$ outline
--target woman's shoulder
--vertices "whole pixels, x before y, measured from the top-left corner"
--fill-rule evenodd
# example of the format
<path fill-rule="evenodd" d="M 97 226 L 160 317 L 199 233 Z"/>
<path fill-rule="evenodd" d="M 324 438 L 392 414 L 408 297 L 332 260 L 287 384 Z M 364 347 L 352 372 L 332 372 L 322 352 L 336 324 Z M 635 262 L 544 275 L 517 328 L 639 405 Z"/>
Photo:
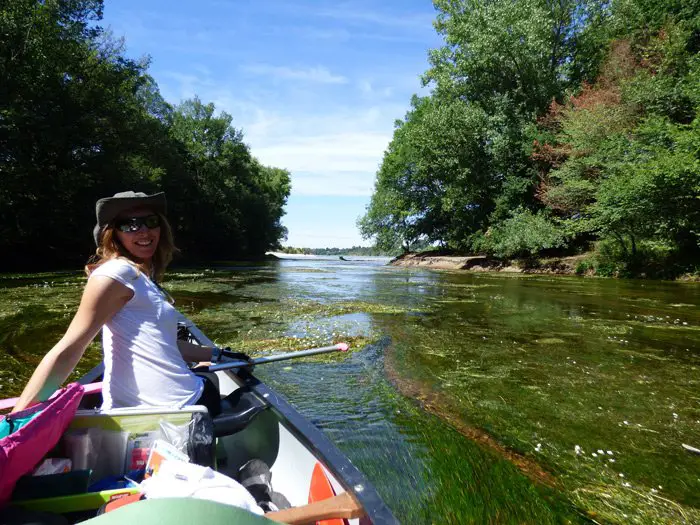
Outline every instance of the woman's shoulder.
<path fill-rule="evenodd" d="M 126 280 L 132 281 L 137 280 L 141 272 L 135 265 L 122 258 L 114 258 L 108 260 L 101 264 L 91 272 L 90 277 L 97 276 L 117 277 Z"/>

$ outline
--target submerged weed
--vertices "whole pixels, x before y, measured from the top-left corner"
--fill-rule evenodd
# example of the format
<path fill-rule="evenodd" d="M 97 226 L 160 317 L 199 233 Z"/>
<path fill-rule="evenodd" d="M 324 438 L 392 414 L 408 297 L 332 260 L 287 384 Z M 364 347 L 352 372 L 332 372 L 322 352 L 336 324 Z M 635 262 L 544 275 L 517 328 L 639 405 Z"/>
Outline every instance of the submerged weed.
<path fill-rule="evenodd" d="M 540 277 L 473 275 L 378 268 L 351 280 L 324 268 L 263 267 L 243 269 L 181 271 L 170 275 L 164 286 L 175 297 L 176 305 L 218 344 L 257 355 L 297 350 L 346 341 L 354 352 L 317 356 L 313 362 L 292 361 L 279 367 L 285 391 L 315 406 L 323 394 L 330 408 L 343 400 L 339 393 L 318 394 L 335 383 L 331 380 L 318 381 L 318 369 L 338 373 L 364 357 L 381 337 L 388 342 L 393 377 L 405 392 L 472 439 L 488 445 L 487 435 L 517 466 L 519 459 L 568 498 L 571 505 L 594 522 L 629 523 L 700 523 L 700 482 L 696 458 L 681 447 L 682 442 L 697 447 L 700 433 L 700 313 L 686 305 L 700 305 L 700 291 L 689 285 Z M 569 521 L 571 509 L 552 506 L 525 478 L 486 454 L 468 448 L 452 434 L 425 424 L 423 412 L 397 402 L 401 409 L 391 420 L 403 429 L 421 426 L 420 437 L 409 436 L 410 445 L 390 449 L 391 461 L 359 456 L 364 471 L 380 480 L 389 468 L 392 480 L 417 475 L 421 492 L 410 493 L 422 502 L 404 516 L 425 518 L 454 515 L 480 522 L 494 520 L 525 522 L 534 515 L 540 523 Z M 85 278 L 77 273 L 0 277 L 0 396 L 18 395 L 40 358 L 59 339 L 76 309 Z M 75 376 L 100 361 L 99 343 L 92 343 Z M 387 482 L 381 486 L 400 503 L 408 483 Z M 391 423 L 378 420 L 376 433 L 361 436 L 368 442 L 380 438 Z M 425 470 L 415 474 L 400 467 L 418 459 L 426 462 Z M 362 381 L 380 382 L 367 371 L 356 378 L 359 393 Z M 361 399 L 364 404 L 388 403 L 384 397 Z"/>
<path fill-rule="evenodd" d="M 697 392 L 700 387 L 700 340 L 694 328 L 700 320 L 697 312 L 688 313 L 686 320 L 668 313 L 663 304 L 682 302 L 634 300 L 634 308 L 619 300 L 617 289 L 629 286 L 638 296 L 641 292 L 631 285 L 594 283 L 596 295 L 572 293 L 581 285 L 565 278 L 555 286 L 544 280 L 530 279 L 515 287 L 510 279 L 498 295 L 498 307 L 492 306 L 496 296 L 492 290 L 477 292 L 477 303 L 440 302 L 421 322 L 408 329 L 395 319 L 377 319 L 383 331 L 394 335 L 393 362 L 401 389 L 414 393 L 417 383 L 436 412 L 488 433 L 508 449 L 535 460 L 552 472 L 574 503 L 596 521 L 623 523 L 700 523 L 700 480 L 697 463 L 680 445 L 700 436 L 700 408 Z M 675 292 L 685 305 L 699 292 L 673 285 L 657 286 L 665 297 Z M 440 359 L 431 358 L 439 348 Z M 478 279 L 464 275 L 466 281 Z"/>

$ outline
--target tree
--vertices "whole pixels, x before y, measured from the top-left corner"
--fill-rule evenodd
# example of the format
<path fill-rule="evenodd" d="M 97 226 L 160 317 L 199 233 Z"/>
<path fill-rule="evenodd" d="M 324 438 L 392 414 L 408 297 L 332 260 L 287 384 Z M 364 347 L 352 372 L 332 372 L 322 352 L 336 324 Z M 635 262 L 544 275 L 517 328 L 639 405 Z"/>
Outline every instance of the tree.
<path fill-rule="evenodd" d="M 444 37 L 446 45 L 429 53 L 431 66 L 424 78 L 426 83 L 435 83 L 437 97 L 459 98 L 484 104 L 505 95 L 525 114 L 543 112 L 553 98 L 559 98 L 565 89 L 595 74 L 590 60 L 573 60 L 579 48 L 587 48 L 599 38 L 592 29 L 599 25 L 607 14 L 605 2 L 566 0 L 523 0 L 516 2 L 500 0 L 491 1 L 475 0 L 434 0 L 438 13 L 435 25 L 437 32 Z"/>
<path fill-rule="evenodd" d="M 129 188 L 149 192 L 163 189 L 168 192 L 170 214 L 176 227 L 176 238 L 189 257 L 258 256 L 285 236 L 280 220 L 289 190 L 288 172 L 260 166 L 242 141 L 242 132 L 232 127 L 230 115 L 214 115 L 214 107 L 195 99 L 174 110 L 161 96 L 156 83 L 147 73 L 148 59 L 135 61 L 125 57 L 123 43 L 97 25 L 102 15 L 102 0 L 17 0 L 0 6 L 0 167 L 0 248 L 13 255 L 0 263 L 5 268 L 51 267 L 82 264 L 95 249 L 90 233 L 94 220 L 95 199 Z"/>
<path fill-rule="evenodd" d="M 18 261 L 27 260 L 44 261 L 48 258 L 84 260 L 90 251 L 90 234 L 76 235 L 77 231 L 88 232 L 93 216 L 94 196 L 107 194 L 123 182 L 131 183 L 152 180 L 154 172 L 139 160 L 138 144 L 148 126 L 143 123 L 143 111 L 134 94 L 140 87 L 144 64 L 122 58 L 105 60 L 104 46 L 108 44 L 100 28 L 93 23 L 101 17 L 102 1 L 42 2 L 19 0 L 3 7 L 0 18 L 0 73 L 4 81 L 0 84 L 0 169 L 3 180 L 0 190 L 0 246 L 16 255 Z"/>
<path fill-rule="evenodd" d="M 483 234 L 489 227 L 511 219 L 513 210 L 523 207 L 535 211 L 542 206 L 534 197 L 536 173 L 528 152 L 532 126 L 537 117 L 545 113 L 552 99 L 561 97 L 566 89 L 589 74 L 595 63 L 593 56 L 585 63 L 572 60 L 579 46 L 589 45 L 599 36 L 590 30 L 606 16 L 602 2 L 551 2 L 543 0 L 527 0 L 522 2 L 437 0 L 436 30 L 445 38 L 445 46 L 430 53 L 431 68 L 424 75 L 424 82 L 433 86 L 433 94 L 422 99 L 414 98 L 411 110 L 396 131 L 378 174 L 374 197 L 360 224 L 362 234 L 396 237 L 409 241 L 419 238 L 456 249 L 489 248 Z"/>
<path fill-rule="evenodd" d="M 290 188 L 290 176 L 286 170 L 261 166 L 252 156 L 243 141 L 243 133 L 231 125 L 232 117 L 224 112 L 216 115 L 214 104 L 205 104 L 196 98 L 184 102 L 175 109 L 172 115 L 171 133 L 186 152 L 187 168 L 183 178 L 176 181 L 186 198 L 180 201 L 181 219 L 177 225 L 178 235 L 185 250 L 195 250 L 199 258 L 224 257 L 234 258 L 252 254 L 261 254 L 277 245 L 285 233 L 280 221 Z"/>
<path fill-rule="evenodd" d="M 617 252 L 627 261 L 658 258 L 660 252 L 690 263 L 698 254 L 698 192 L 697 117 L 700 110 L 700 5 L 697 1 L 659 0 L 632 1 L 562 0 L 436 0 L 436 29 L 444 38 L 444 46 L 430 52 L 430 67 L 423 80 L 434 89 L 428 97 L 413 100 L 411 110 L 399 124 L 376 177 L 375 192 L 365 215 L 359 222 L 362 233 L 389 245 L 399 240 L 407 248 L 418 239 L 465 251 L 479 251 L 503 257 L 537 254 L 545 250 L 586 248 L 592 240 L 617 244 Z"/>
<path fill-rule="evenodd" d="M 633 34 L 629 40 L 618 40 L 611 43 L 609 57 L 595 86 L 586 86 L 565 105 L 553 105 L 549 115 L 541 124 L 552 133 L 549 142 L 538 145 L 535 156 L 542 161 L 540 199 L 559 216 L 570 237 L 591 236 L 616 242 L 621 262 L 642 268 L 647 260 L 672 257 L 683 264 L 691 263 L 700 253 L 695 225 L 700 218 L 700 160 L 697 154 L 699 139 L 696 115 L 700 106 L 697 87 L 700 67 L 690 51 L 694 33 L 678 22 L 670 22 L 654 37 L 646 35 L 641 44 Z"/>

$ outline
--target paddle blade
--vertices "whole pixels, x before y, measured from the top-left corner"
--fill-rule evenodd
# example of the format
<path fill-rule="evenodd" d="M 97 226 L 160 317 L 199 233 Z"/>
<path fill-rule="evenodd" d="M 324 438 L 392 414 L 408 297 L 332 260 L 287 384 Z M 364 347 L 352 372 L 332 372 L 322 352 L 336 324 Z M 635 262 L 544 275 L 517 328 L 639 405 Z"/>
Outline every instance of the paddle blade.
<path fill-rule="evenodd" d="M 337 496 L 310 504 L 278 511 L 265 513 L 265 517 L 274 521 L 291 525 L 302 525 L 335 518 L 343 518 L 350 519 L 361 518 L 366 514 L 362 506 L 348 493 L 345 492 Z"/>

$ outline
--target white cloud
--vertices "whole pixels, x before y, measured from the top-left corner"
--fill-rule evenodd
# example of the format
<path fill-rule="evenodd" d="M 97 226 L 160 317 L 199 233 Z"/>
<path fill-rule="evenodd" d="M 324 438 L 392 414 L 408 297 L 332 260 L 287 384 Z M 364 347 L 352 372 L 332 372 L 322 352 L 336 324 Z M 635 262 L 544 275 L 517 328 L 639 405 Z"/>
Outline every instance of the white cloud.
<path fill-rule="evenodd" d="M 227 92 L 219 92 L 217 96 L 203 97 L 207 100 L 213 100 L 218 109 L 226 111 L 234 116 L 234 125 L 243 129 L 245 142 L 250 146 L 252 154 L 264 164 L 288 169 L 292 175 L 292 193 L 296 195 L 340 195 L 367 196 L 372 195 L 375 175 L 393 132 L 393 119 L 405 111 L 405 106 L 390 103 L 362 108 L 352 107 L 335 107 L 326 111 L 308 112 L 308 108 L 295 109 L 291 107 L 270 108 L 263 100 L 255 98 L 238 98 Z"/>
<path fill-rule="evenodd" d="M 303 13 L 308 16 L 313 16 L 341 21 L 346 24 L 371 25 L 396 29 L 432 31 L 432 22 L 435 16 L 430 12 L 407 12 L 403 9 L 392 12 L 387 10 L 381 11 L 359 6 L 353 2 L 332 2 L 330 6 L 326 6 L 320 9 L 313 6 L 293 5 L 294 13 Z"/>
<path fill-rule="evenodd" d="M 289 232 L 288 238 L 283 244 L 287 246 L 316 248 L 337 247 L 366 246 L 372 245 L 369 241 L 362 239 L 359 233 L 347 235 L 343 235 L 331 232 L 318 234 L 318 229 L 295 229 Z"/>
<path fill-rule="evenodd" d="M 349 81 L 344 76 L 332 74 L 327 68 L 318 66 L 307 68 L 293 68 L 285 66 L 274 66 L 266 64 L 252 64 L 242 68 L 246 72 L 258 75 L 269 76 L 278 79 L 282 79 L 303 81 L 326 84 L 344 84 Z"/>
<path fill-rule="evenodd" d="M 292 176 L 292 194 L 300 196 L 370 196 L 372 192 L 374 181 L 374 174 L 367 172 L 332 172 L 322 173 L 294 172 Z"/>
<path fill-rule="evenodd" d="M 284 166 L 293 171 L 302 171 L 316 173 L 339 172 L 365 172 L 374 173 L 391 136 L 386 134 L 371 132 L 361 133 L 357 132 L 296 137 L 285 137 L 254 147 L 254 153 L 262 162 L 273 165 Z"/>
<path fill-rule="evenodd" d="M 375 175 L 393 133 L 393 120 L 406 112 L 406 105 L 387 98 L 379 100 L 378 94 L 390 95 L 386 87 L 375 87 L 371 80 L 353 81 L 352 86 L 358 95 L 367 95 L 353 101 L 324 105 L 321 99 L 315 106 L 306 100 L 302 103 L 289 103 L 289 95 L 280 97 L 280 92 L 269 86 L 259 88 L 249 83 L 245 92 L 233 91 L 225 83 L 214 83 L 205 70 L 201 76 L 189 74 L 170 74 L 169 94 L 180 94 L 187 97 L 196 92 L 203 101 L 212 101 L 218 109 L 233 115 L 233 125 L 243 130 L 245 142 L 250 146 L 252 154 L 264 164 L 288 169 L 292 175 L 292 194 L 299 196 L 370 196 L 373 192 Z"/>
<path fill-rule="evenodd" d="M 362 94 L 373 97 L 381 96 L 385 98 L 391 97 L 393 93 L 393 88 L 389 86 L 388 87 L 380 88 L 376 87 L 370 80 L 365 79 L 358 82 L 358 86 Z"/>
<path fill-rule="evenodd" d="M 257 113 L 258 119 L 245 126 L 246 138 L 254 155 L 264 164 L 287 168 L 292 174 L 292 193 L 298 195 L 341 195 L 368 196 L 372 194 L 375 174 L 384 152 L 391 138 L 391 131 L 380 132 L 369 127 L 363 131 L 362 121 L 369 118 L 367 114 L 350 119 L 345 115 L 329 115 L 324 118 L 311 119 L 310 123 L 300 123 L 294 118 L 273 117 L 264 113 Z M 346 127 L 348 131 L 334 132 Z"/>
<path fill-rule="evenodd" d="M 200 70 L 200 75 L 186 74 L 174 71 L 167 71 L 163 73 L 163 76 L 176 81 L 178 88 L 178 94 L 175 96 L 179 99 L 185 99 L 192 98 L 204 89 L 211 88 L 214 84 L 209 75 L 208 72 Z M 168 95 L 167 94 L 161 85 L 161 90 L 164 95 Z M 170 102 L 179 103 L 179 100 L 173 100 Z"/>

